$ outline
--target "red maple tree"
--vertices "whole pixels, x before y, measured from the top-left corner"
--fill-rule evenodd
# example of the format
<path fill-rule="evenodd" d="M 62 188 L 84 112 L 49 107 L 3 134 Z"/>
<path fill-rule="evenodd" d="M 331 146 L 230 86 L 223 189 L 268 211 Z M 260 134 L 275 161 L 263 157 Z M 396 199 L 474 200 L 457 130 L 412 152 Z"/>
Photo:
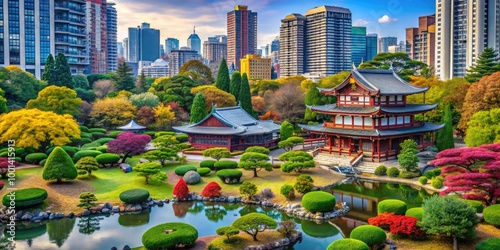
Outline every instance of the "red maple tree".
<path fill-rule="evenodd" d="M 202 191 L 202 196 L 205 197 L 212 198 L 221 196 L 220 189 L 221 191 L 221 187 L 215 182 L 211 182 L 207 184 Z"/>
<path fill-rule="evenodd" d="M 374 217 L 368 219 L 369 224 L 375 226 L 388 230 L 394 235 L 398 237 L 409 237 L 413 239 L 421 239 L 425 237 L 425 233 L 421 228 L 417 226 L 418 219 L 413 217 L 402 215 L 396 215 L 393 213 L 382 213 Z"/>
<path fill-rule="evenodd" d="M 125 162 L 125 159 L 128 157 L 146 152 L 145 146 L 151 141 L 151 136 L 144 134 L 135 134 L 131 132 L 124 132 L 119 134 L 115 140 L 108 142 L 108 147 L 107 151 L 112 153 L 119 154 L 123 154 L 123 158 L 122 158 L 121 162 Z"/>
<path fill-rule="evenodd" d="M 188 198 L 189 194 L 189 189 L 187 185 L 183 179 L 181 177 L 177 183 L 174 188 L 173 191 L 173 195 L 174 195 L 179 199 L 183 199 Z"/>
<path fill-rule="evenodd" d="M 1 174 L 2 178 L 6 178 L 7 176 L 9 165 L 18 166 L 19 164 L 20 163 L 14 160 L 9 160 L 9 158 L 5 157 L 0 157 L 0 176 Z"/>

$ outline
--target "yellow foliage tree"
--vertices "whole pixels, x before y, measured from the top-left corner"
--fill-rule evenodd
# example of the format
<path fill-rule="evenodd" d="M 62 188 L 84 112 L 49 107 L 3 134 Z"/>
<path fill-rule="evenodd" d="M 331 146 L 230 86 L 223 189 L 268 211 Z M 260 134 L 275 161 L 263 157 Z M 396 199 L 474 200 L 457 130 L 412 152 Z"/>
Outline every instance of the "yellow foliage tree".
<path fill-rule="evenodd" d="M 131 97 L 133 93 L 130 92 L 126 90 L 122 90 L 118 92 L 116 97 L 122 97 L 129 98 Z"/>
<path fill-rule="evenodd" d="M 23 71 L 19 66 L 13 65 L 8 65 L 10 66 L 6 66 L 5 68 L 10 71 L 14 71 L 15 70 L 19 71 Z"/>
<path fill-rule="evenodd" d="M 53 112 L 42 111 L 38 109 L 21 109 L 0 116 L 0 144 L 14 139 L 16 146 L 23 147 L 31 147 L 45 151 L 50 146 L 60 146 L 68 144 L 71 139 L 80 139 L 80 129 L 78 124 L 71 115 L 59 115 Z"/>
<path fill-rule="evenodd" d="M 78 98 L 76 92 L 73 90 L 63 86 L 63 87 L 53 85 L 45 88 L 38 93 L 38 97 L 34 100 L 30 100 L 27 104 L 27 108 L 31 109 L 36 108 L 43 111 L 52 111 L 58 114 L 69 114 L 74 116 L 78 113 L 80 105 L 82 104 L 82 99 Z"/>
<path fill-rule="evenodd" d="M 128 99 L 124 98 L 109 98 L 99 99 L 92 104 L 92 110 L 90 116 L 95 126 L 102 126 L 108 129 L 114 128 L 118 126 L 121 126 L 129 122 L 130 120 L 135 118 L 136 110 L 137 109 Z"/>
<path fill-rule="evenodd" d="M 175 120 L 175 114 L 172 110 L 170 106 L 162 103 L 159 104 L 159 105 L 153 108 L 153 112 L 155 119 L 156 122 L 158 126 L 161 130 L 165 129 L 169 123 Z"/>
<path fill-rule="evenodd" d="M 211 109 L 213 103 L 218 107 L 230 107 L 236 105 L 236 101 L 235 97 L 231 94 L 219 89 L 213 85 L 203 85 L 201 86 L 195 87 L 191 89 L 191 94 L 195 95 L 200 92 L 201 92 L 205 99 L 205 105 L 208 113 Z"/>

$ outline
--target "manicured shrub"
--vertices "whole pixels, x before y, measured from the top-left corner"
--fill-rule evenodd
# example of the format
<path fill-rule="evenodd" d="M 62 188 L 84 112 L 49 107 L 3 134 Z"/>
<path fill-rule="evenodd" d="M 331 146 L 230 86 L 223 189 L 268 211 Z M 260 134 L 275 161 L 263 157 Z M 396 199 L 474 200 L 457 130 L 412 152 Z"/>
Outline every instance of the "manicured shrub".
<path fill-rule="evenodd" d="M 24 152 L 25 154 L 25 149 L 23 148 L 18 147 L 14 147 L 14 151 L 16 156 L 19 156 L 23 154 Z M 8 157 L 9 151 L 8 153 L 8 149 L 4 149 L 4 151 L 0 153 L 0 157 Z"/>
<path fill-rule="evenodd" d="M 342 249 L 355 250 L 370 250 L 370 249 L 367 244 L 359 240 L 348 238 L 343 238 L 345 239 L 336 240 L 331 243 L 327 248 L 327 250 L 338 250 Z"/>
<path fill-rule="evenodd" d="M 43 169 L 42 176 L 43 180 L 55 180 L 59 183 L 61 183 L 63 179 L 75 179 L 78 175 L 77 170 L 70 156 L 60 147 L 56 147 L 51 153 L 48 157 Z"/>
<path fill-rule="evenodd" d="M 174 188 L 173 191 L 173 195 L 174 195 L 179 199 L 183 199 L 188 198 L 189 194 L 189 189 L 185 181 L 181 177 L 177 183 Z"/>
<path fill-rule="evenodd" d="M 415 208 L 411 208 L 406 211 L 405 215 L 408 216 L 416 218 L 417 218 L 419 222 L 420 220 L 421 222 L 424 211 L 421 207 L 417 207 Z"/>
<path fill-rule="evenodd" d="M 257 241 L 257 234 L 268 229 L 275 229 L 278 224 L 274 219 L 265 214 L 261 213 L 257 213 L 253 212 L 255 213 L 250 213 L 243 216 L 237 219 L 233 222 L 232 226 L 252 236 L 254 241 Z"/>
<path fill-rule="evenodd" d="M 421 228 L 417 226 L 418 218 L 402 215 L 394 215 L 394 213 L 382 213 L 374 217 L 368 219 L 368 224 L 379 227 L 386 230 L 390 230 L 390 231 L 394 238 L 408 237 L 415 240 L 422 240 L 425 236 L 425 232 Z"/>
<path fill-rule="evenodd" d="M 217 161 L 215 160 L 205 160 L 201 162 L 200 163 L 200 168 L 208 168 L 212 170 L 215 170 L 214 165 Z"/>
<path fill-rule="evenodd" d="M 483 211 L 484 220 L 488 223 L 496 226 L 500 226 L 500 204 L 496 204 L 498 205 L 492 205 L 488 207 L 486 207 Z"/>
<path fill-rule="evenodd" d="M 96 157 L 101 154 L 103 154 L 99 151 L 95 150 L 82 150 L 77 152 L 76 152 L 73 158 L 75 162 L 84 157 L 89 156 Z"/>
<path fill-rule="evenodd" d="M 433 170 L 435 176 L 440 176 L 442 171 L 441 172 L 441 168 L 438 168 Z"/>
<path fill-rule="evenodd" d="M 157 132 L 153 134 L 154 136 L 154 138 L 156 138 L 167 135 L 172 136 L 176 135 L 175 134 L 175 132 L 167 131 L 159 131 L 161 132 Z"/>
<path fill-rule="evenodd" d="M 95 150 L 99 151 L 103 153 L 107 153 L 107 146 L 103 145 L 105 146 L 100 146 L 95 149 Z"/>
<path fill-rule="evenodd" d="M 47 154 L 43 153 L 32 153 L 30 154 L 29 154 L 25 157 L 25 161 L 29 163 L 36 164 L 37 164 L 42 160 L 46 159 L 48 157 Z"/>
<path fill-rule="evenodd" d="M 220 190 L 221 192 L 221 187 L 217 183 L 212 181 L 205 186 L 202 191 L 202 196 L 205 197 L 212 198 L 221 196 Z"/>
<path fill-rule="evenodd" d="M 380 214 L 386 212 L 393 213 L 397 215 L 404 215 L 407 210 L 407 204 L 404 202 L 400 200 L 392 199 L 388 199 L 382 201 L 378 203 L 378 214 Z"/>
<path fill-rule="evenodd" d="M 309 192 L 304 195 L 302 199 L 302 204 L 305 209 L 309 211 L 314 213 L 317 212 L 324 212 L 331 211 L 335 208 L 336 201 L 335 197 L 331 194 L 326 192 L 320 191 L 312 191 L 314 192 Z"/>
<path fill-rule="evenodd" d="M 151 138 L 156 138 L 154 137 L 156 133 L 159 133 L 156 131 L 146 131 L 142 134 L 146 134 L 151 136 Z"/>
<path fill-rule="evenodd" d="M 129 204 L 133 204 L 145 202 L 149 197 L 150 196 L 149 191 L 148 191 L 144 189 L 131 189 L 129 190 L 123 191 L 119 196 L 120 200 L 125 203 Z"/>
<path fill-rule="evenodd" d="M 384 165 L 379 165 L 375 170 L 375 175 L 380 176 L 386 175 L 387 173 L 387 167 Z"/>
<path fill-rule="evenodd" d="M 120 156 L 116 154 L 110 153 L 104 153 L 97 155 L 95 158 L 98 164 L 102 167 L 111 167 L 118 164 L 119 160 L 120 160 Z"/>
<path fill-rule="evenodd" d="M 188 172 L 189 171 L 195 171 L 198 169 L 194 166 L 186 165 L 184 166 L 182 166 L 176 167 L 174 171 L 176 175 L 182 176 Z"/>
<path fill-rule="evenodd" d="M 399 169 L 398 169 L 395 167 L 390 167 L 387 171 L 387 175 L 391 177 L 396 177 L 398 176 L 400 172 Z"/>
<path fill-rule="evenodd" d="M 256 194 L 257 190 L 257 186 L 253 183 L 247 180 L 242 183 L 242 185 L 240 185 L 239 190 L 240 194 L 247 197 L 247 198 L 252 199 L 255 194 Z"/>
<path fill-rule="evenodd" d="M 478 250 L 498 250 L 500 246 L 500 238 L 490 238 L 483 241 L 482 241 L 478 244 L 477 244 L 475 249 Z"/>
<path fill-rule="evenodd" d="M 44 166 L 47 159 L 44 159 L 40 161 L 39 164 L 39 165 L 43 167 Z"/>
<path fill-rule="evenodd" d="M 201 181 L 201 177 L 196 170 L 192 170 L 187 172 L 186 172 L 183 177 L 183 178 L 186 183 L 186 184 L 191 185 L 199 183 Z"/>
<path fill-rule="evenodd" d="M 430 171 L 426 171 L 425 174 L 424 174 L 427 179 L 431 179 L 435 176 L 435 172 L 432 170 L 433 171 L 428 170 Z"/>
<path fill-rule="evenodd" d="M 242 171 L 234 169 L 225 169 L 217 172 L 217 177 L 219 177 L 221 181 L 228 184 L 231 183 L 236 183 L 240 182 L 240 179 L 242 175 Z"/>
<path fill-rule="evenodd" d="M 248 152 L 252 152 L 264 154 L 268 155 L 270 152 L 270 150 L 268 148 L 260 146 L 251 146 L 253 147 L 249 147 L 243 152 L 247 153 Z"/>
<path fill-rule="evenodd" d="M 87 130 L 91 133 L 95 132 L 104 133 L 104 134 L 106 133 L 106 129 L 102 128 L 90 128 Z"/>
<path fill-rule="evenodd" d="M 104 137 L 105 138 L 100 138 L 95 141 L 99 143 L 102 145 L 103 145 L 113 140 L 114 140 L 114 138 Z"/>
<path fill-rule="evenodd" d="M 125 131 L 118 131 L 114 130 L 116 131 L 111 131 L 108 135 L 108 137 L 113 138 L 115 138 L 121 133 Z"/>
<path fill-rule="evenodd" d="M 91 132 L 92 138 L 95 140 L 101 138 L 105 138 L 107 135 L 105 133 L 97 132 Z"/>
<path fill-rule="evenodd" d="M 441 189 L 443 186 L 443 181 L 441 179 L 435 178 L 433 179 L 432 179 L 431 183 L 432 187 L 433 187 L 437 189 Z"/>
<path fill-rule="evenodd" d="M 385 243 L 387 236 L 384 230 L 378 227 L 370 225 L 363 225 L 355 228 L 353 230 L 350 235 L 350 238 L 359 240 L 365 243 L 369 246 L 371 247 L 380 245 L 384 243 Z"/>
<path fill-rule="evenodd" d="M 142 237 L 142 243 L 145 248 L 149 250 L 155 250 L 174 249 L 182 245 L 185 248 L 190 248 L 194 246 L 196 241 L 198 237 L 198 231 L 192 226 L 188 224 L 179 222 L 172 222 L 168 223 L 161 224 L 151 228 L 144 233 Z"/>
<path fill-rule="evenodd" d="M 89 131 L 88 127 L 84 126 L 80 126 L 80 131 L 83 132 L 89 132 Z"/>
<path fill-rule="evenodd" d="M 227 238 L 227 242 L 230 242 L 230 238 L 231 236 L 239 234 L 240 230 L 232 226 L 223 226 L 217 229 L 216 230 L 217 235 L 224 236 L 228 237 Z"/>
<path fill-rule="evenodd" d="M 419 180 L 418 178 L 419 183 L 423 185 L 427 184 L 428 180 L 425 176 L 421 176 L 420 178 L 419 176 Z"/>
<path fill-rule="evenodd" d="M 280 193 L 286 197 L 288 199 L 293 199 L 295 198 L 295 194 L 293 186 L 289 184 L 285 184 L 281 187 L 280 192 Z"/>
<path fill-rule="evenodd" d="M 222 160 L 214 163 L 214 168 L 216 171 L 226 169 L 234 169 L 238 168 L 238 162 L 229 160 Z"/>
<path fill-rule="evenodd" d="M 98 146 L 102 146 L 101 145 L 99 142 L 95 141 L 94 141 L 90 143 L 87 143 L 81 146 L 81 150 L 85 150 L 83 149 L 90 150 L 95 150 Z"/>
<path fill-rule="evenodd" d="M 309 175 L 303 174 L 298 177 L 297 176 L 296 182 L 294 185 L 294 189 L 298 192 L 304 194 L 305 194 L 311 191 L 314 187 L 313 182 L 314 184 L 314 181 Z"/>
<path fill-rule="evenodd" d="M 176 134 L 175 137 L 180 143 L 187 142 L 189 138 L 187 134 L 182 133 L 180 134 Z"/>
<path fill-rule="evenodd" d="M 410 179 L 417 177 L 419 177 L 421 175 L 419 171 L 418 170 L 413 172 L 404 170 L 400 171 L 400 172 L 398 176 L 401 178 Z"/>
<path fill-rule="evenodd" d="M 41 188 L 27 188 L 25 189 L 20 189 L 15 191 L 15 205 L 16 209 L 21 208 L 27 207 L 39 204 L 46 200 L 48 196 L 48 195 L 47 191 Z M 11 197 L 8 193 L 3 196 L 2 200 L 2 204 L 5 206 L 10 207 Z"/>
<path fill-rule="evenodd" d="M 196 170 L 200 176 L 205 176 L 210 174 L 211 172 L 210 168 L 202 167 L 201 167 Z"/>
<path fill-rule="evenodd" d="M 85 138 L 92 139 L 92 134 L 87 132 L 81 132 L 80 134 L 81 138 Z"/>
<path fill-rule="evenodd" d="M 477 213 L 482 213 L 484 209 L 484 206 L 482 202 L 475 200 L 463 200 L 465 201 L 475 209 Z"/>

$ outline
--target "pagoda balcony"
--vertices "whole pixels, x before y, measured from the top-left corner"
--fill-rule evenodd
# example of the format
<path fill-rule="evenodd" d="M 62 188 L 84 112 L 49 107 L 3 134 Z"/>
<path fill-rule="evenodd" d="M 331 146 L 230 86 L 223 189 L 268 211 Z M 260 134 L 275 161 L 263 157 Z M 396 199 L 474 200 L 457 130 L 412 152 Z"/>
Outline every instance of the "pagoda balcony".
<path fill-rule="evenodd" d="M 371 130 L 376 129 L 383 130 L 399 128 L 419 127 L 424 126 L 424 122 L 416 122 L 403 124 L 385 125 L 376 126 L 372 125 L 362 125 L 342 124 L 338 124 L 331 122 L 324 122 L 323 126 L 325 127 L 332 128 L 340 128 L 351 129 L 364 130 L 368 129 Z"/>

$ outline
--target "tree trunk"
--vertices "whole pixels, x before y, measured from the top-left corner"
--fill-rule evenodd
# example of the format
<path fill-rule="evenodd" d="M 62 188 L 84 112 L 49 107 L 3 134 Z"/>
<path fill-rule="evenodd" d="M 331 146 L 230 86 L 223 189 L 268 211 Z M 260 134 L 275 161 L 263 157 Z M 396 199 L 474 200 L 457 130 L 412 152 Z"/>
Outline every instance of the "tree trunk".
<path fill-rule="evenodd" d="M 257 169 L 253 169 L 254 173 L 254 176 L 252 177 L 258 177 L 257 174 Z"/>
<path fill-rule="evenodd" d="M 146 184 L 150 184 L 148 182 L 148 177 L 145 177 L 145 180 Z"/>
<path fill-rule="evenodd" d="M 56 182 L 56 183 L 60 184 L 58 183 L 62 183 L 62 178 L 58 178 Z"/>
<path fill-rule="evenodd" d="M 251 236 L 253 236 L 253 240 L 256 241 L 258 241 L 256 235 L 257 237 L 257 233 L 256 233 Z"/>
<path fill-rule="evenodd" d="M 458 250 L 458 244 L 457 239 L 454 235 L 453 238 L 453 248 L 454 250 Z"/>

